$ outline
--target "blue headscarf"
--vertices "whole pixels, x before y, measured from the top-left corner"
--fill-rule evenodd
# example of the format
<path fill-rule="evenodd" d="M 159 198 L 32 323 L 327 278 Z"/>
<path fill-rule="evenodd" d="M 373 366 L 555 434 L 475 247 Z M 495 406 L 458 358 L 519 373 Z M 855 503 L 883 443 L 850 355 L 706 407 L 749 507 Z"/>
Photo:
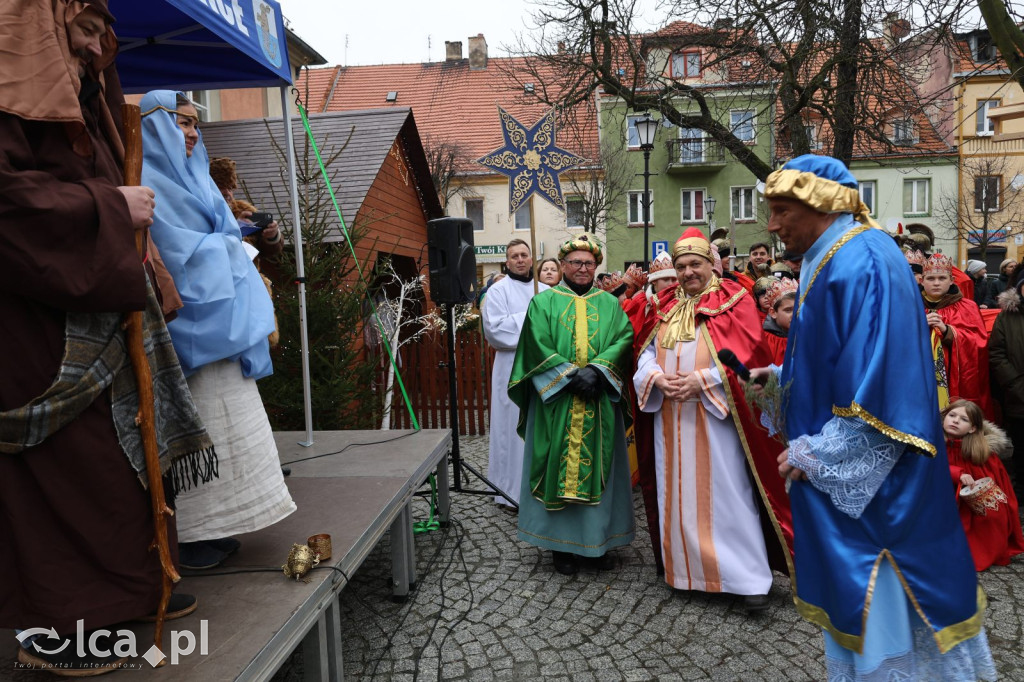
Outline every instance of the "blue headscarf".
<path fill-rule="evenodd" d="M 140 104 L 143 114 L 143 162 L 142 183 L 155 191 L 156 205 L 152 235 L 184 304 L 177 317 L 167 325 L 183 371 L 187 377 L 207 364 L 224 359 L 240 361 L 243 375 L 257 379 L 273 373 L 267 336 L 274 331 L 273 307 L 262 278 L 243 247 L 237 222 L 209 174 L 209 159 L 201 135 L 189 158 L 186 154 L 183 131 L 177 126 L 175 115 L 177 92 L 158 89 L 145 95 Z"/>

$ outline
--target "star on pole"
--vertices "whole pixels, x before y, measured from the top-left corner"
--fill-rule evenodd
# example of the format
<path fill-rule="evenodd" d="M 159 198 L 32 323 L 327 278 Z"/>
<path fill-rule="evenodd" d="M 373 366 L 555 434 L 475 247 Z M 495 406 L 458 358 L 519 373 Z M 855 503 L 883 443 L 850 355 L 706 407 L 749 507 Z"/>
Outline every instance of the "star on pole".
<path fill-rule="evenodd" d="M 556 134 L 555 109 L 550 109 L 532 128 L 526 128 L 502 107 L 498 106 L 505 144 L 500 148 L 479 159 L 478 163 L 509 177 L 509 199 L 510 213 L 514 214 L 536 192 L 560 209 L 566 210 L 558 175 L 580 165 L 586 160 L 556 146 Z"/>

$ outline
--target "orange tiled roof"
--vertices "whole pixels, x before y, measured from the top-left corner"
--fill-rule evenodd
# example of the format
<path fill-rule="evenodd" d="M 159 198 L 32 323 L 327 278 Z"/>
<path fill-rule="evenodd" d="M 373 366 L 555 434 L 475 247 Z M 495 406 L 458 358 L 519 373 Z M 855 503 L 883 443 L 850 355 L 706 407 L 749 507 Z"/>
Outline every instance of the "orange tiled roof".
<path fill-rule="evenodd" d="M 968 40 L 960 39 L 955 42 L 954 67 L 954 73 L 982 75 L 1000 70 L 1005 71 L 1009 68 L 997 51 L 995 60 L 980 62 L 975 60 Z"/>
<path fill-rule="evenodd" d="M 532 126 L 548 109 L 536 96 L 525 94 L 521 85 L 517 89 L 511 73 L 524 81 L 530 81 L 521 58 L 491 58 L 485 69 L 471 69 L 468 59 L 423 63 L 310 69 L 298 82 L 298 90 L 305 95 L 308 84 L 308 108 L 312 113 L 395 107 L 412 108 L 425 146 L 430 146 L 429 140 L 446 141 L 458 146 L 465 162 L 463 170 L 469 173 L 490 173 L 474 161 L 503 145 L 503 138 L 497 110 L 499 104 L 526 126 Z M 580 124 L 569 129 L 561 117 L 556 142 L 560 147 L 595 161 L 599 158 L 598 132 L 595 109 L 591 101 L 574 108 L 573 114 Z M 398 93 L 393 103 L 386 100 L 389 92 Z M 544 84 L 538 81 L 535 86 L 540 91 Z"/>

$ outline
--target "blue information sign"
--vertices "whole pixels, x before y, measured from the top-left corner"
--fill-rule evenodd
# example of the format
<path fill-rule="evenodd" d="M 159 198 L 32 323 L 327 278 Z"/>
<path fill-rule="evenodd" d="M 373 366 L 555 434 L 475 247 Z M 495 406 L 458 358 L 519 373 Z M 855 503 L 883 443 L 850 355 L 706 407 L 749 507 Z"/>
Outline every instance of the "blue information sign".
<path fill-rule="evenodd" d="M 666 240 L 663 241 L 653 241 L 651 245 L 652 249 L 651 260 L 654 260 L 660 253 L 669 251 L 669 242 Z"/>

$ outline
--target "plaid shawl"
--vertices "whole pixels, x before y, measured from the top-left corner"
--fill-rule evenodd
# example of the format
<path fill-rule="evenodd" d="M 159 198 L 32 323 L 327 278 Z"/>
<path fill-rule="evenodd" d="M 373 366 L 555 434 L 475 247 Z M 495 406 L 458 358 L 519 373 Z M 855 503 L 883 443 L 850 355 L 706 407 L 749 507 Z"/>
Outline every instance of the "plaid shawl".
<path fill-rule="evenodd" d="M 75 419 L 106 389 L 110 386 L 113 418 L 120 444 L 143 486 L 147 485 L 145 458 L 140 430 L 135 421 L 139 406 L 135 376 L 128 353 L 122 313 L 67 313 L 65 353 L 56 379 L 44 393 L 23 406 L 0 414 L 0 453 L 19 453 L 37 445 Z M 152 286 L 147 283 L 147 306 L 143 316 L 143 340 L 153 379 L 155 422 L 162 475 L 170 472 L 173 492 L 178 493 L 217 477 L 217 456 L 194 405 L 183 375 Z"/>

